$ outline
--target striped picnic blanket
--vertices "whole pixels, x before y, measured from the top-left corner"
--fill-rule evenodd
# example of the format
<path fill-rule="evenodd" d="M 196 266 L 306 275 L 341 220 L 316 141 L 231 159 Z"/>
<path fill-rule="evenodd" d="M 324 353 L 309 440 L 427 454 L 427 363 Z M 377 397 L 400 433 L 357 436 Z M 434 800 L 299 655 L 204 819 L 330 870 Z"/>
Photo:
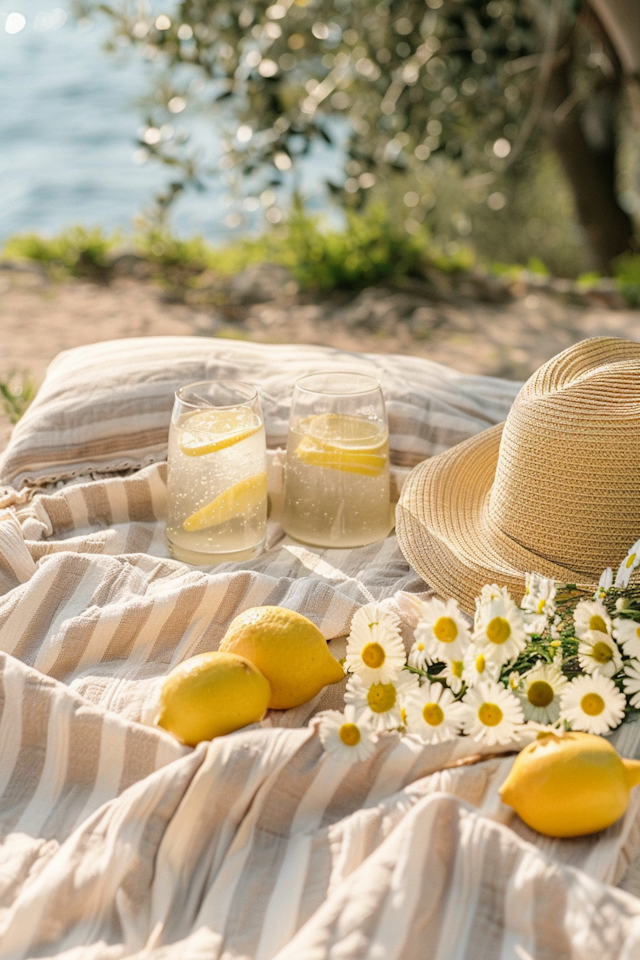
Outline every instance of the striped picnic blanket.
<path fill-rule="evenodd" d="M 277 372 L 281 394 L 263 399 L 269 424 L 285 402 L 285 379 L 298 373 L 295 350 L 239 344 L 231 347 L 170 340 L 134 343 L 135 362 L 118 364 L 127 353 L 126 342 L 74 351 L 55 364 L 36 404 L 1 461 L 5 489 L 0 528 L 0 959 L 59 956 L 71 960 L 246 958 L 253 960 L 456 960 L 484 958 L 606 960 L 640 957 L 640 900 L 612 884 L 639 890 L 636 855 L 640 849 L 640 791 L 623 819 L 599 837 L 557 842 L 533 834 L 499 800 L 497 790 L 512 763 L 515 744 L 490 752 L 467 738 L 436 746 L 388 733 L 368 760 L 344 770 L 323 753 L 313 716 L 342 702 L 341 684 L 328 688 L 309 703 L 191 751 L 150 723 L 162 678 L 174 664 L 196 653 L 216 648 L 231 619 L 244 608 L 274 603 L 302 611 L 317 623 L 340 658 L 352 613 L 364 602 L 380 601 L 400 614 L 408 636 L 412 621 L 404 593 L 429 593 L 403 560 L 394 538 L 354 551 L 311 550 L 284 537 L 276 515 L 281 474 L 276 449 L 271 454 L 268 551 L 254 562 L 201 571 L 169 559 L 164 540 L 165 471 L 156 400 L 134 451 L 136 396 L 159 396 L 189 351 L 198 352 L 210 375 L 234 368 L 261 385 Z M 306 369 L 340 360 L 394 370 L 398 408 L 409 394 L 415 399 L 391 423 L 397 464 L 411 459 L 412 408 L 429 436 L 429 403 L 441 445 L 448 443 L 445 416 L 455 440 L 505 415 L 516 386 L 461 376 L 413 358 L 363 358 L 312 351 Z M 101 418 L 87 433 L 81 414 L 105 376 L 111 385 Z M 614 738 L 622 754 L 640 756 L 640 727 L 629 723 Z M 21 481 L 58 481 L 35 493 Z M 107 454 L 95 441 L 113 431 Z M 282 434 L 269 435 L 274 449 Z M 226 352 L 216 367 L 216 349 Z"/>

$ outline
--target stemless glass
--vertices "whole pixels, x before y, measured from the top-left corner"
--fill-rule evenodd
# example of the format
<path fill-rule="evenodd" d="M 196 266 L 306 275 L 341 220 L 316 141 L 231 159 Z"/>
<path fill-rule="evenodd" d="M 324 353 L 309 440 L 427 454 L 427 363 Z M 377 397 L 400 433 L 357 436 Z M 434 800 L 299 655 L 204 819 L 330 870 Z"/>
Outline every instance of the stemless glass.
<path fill-rule="evenodd" d="M 366 545 L 386 537 L 391 528 L 388 428 L 385 404 L 379 381 L 373 377 L 356 373 L 329 372 L 305 376 L 295 384 L 289 427 L 285 475 L 285 501 L 282 523 L 287 534 L 307 544 L 324 547 L 350 547 Z"/>
<path fill-rule="evenodd" d="M 241 381 L 198 381 L 181 388 L 176 392 L 169 434 L 167 536 L 170 551 L 175 558 L 198 565 L 253 558 L 260 553 L 265 539 L 267 511 L 266 445 L 263 416 L 256 388 Z"/>

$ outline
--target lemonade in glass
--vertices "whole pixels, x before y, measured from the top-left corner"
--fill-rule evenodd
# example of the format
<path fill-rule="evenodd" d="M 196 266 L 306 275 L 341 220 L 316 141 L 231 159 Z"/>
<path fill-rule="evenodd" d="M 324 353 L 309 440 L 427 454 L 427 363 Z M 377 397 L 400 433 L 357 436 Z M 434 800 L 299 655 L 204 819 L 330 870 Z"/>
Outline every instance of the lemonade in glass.
<path fill-rule="evenodd" d="M 355 547 L 377 541 L 387 536 L 391 528 L 388 426 L 383 396 L 378 379 L 361 374 L 324 373 L 306 376 L 297 382 L 293 398 L 287 446 L 283 527 L 289 536 L 308 544 L 325 547 Z"/>
<path fill-rule="evenodd" d="M 255 387 L 236 381 L 200 381 L 177 390 L 169 434 L 168 476 L 167 537 L 172 556 L 195 565 L 209 565 L 218 562 L 253 558 L 259 554 L 264 544 L 267 514 L 266 446 L 263 415 Z"/>

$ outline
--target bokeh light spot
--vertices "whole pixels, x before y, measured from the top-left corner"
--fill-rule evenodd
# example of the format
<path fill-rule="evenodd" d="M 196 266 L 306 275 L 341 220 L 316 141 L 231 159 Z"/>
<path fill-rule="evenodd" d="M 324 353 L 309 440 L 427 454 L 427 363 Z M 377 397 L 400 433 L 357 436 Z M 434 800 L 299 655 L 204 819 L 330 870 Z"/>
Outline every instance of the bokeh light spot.
<path fill-rule="evenodd" d="M 5 31 L 9 34 L 16 34 L 24 28 L 26 24 L 26 19 L 23 14 L 17 12 L 13 12 L 8 14 L 5 24 Z"/>
<path fill-rule="evenodd" d="M 511 153 L 511 144 L 509 140 L 505 138 L 498 138 L 493 145 L 493 154 L 500 159 L 506 158 Z"/>

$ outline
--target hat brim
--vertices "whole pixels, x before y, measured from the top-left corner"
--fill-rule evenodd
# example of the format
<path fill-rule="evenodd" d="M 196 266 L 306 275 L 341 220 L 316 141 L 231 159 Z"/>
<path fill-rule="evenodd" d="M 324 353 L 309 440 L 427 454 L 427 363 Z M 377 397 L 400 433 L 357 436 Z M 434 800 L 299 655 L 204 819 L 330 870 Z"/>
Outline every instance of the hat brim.
<path fill-rule="evenodd" d="M 489 504 L 504 424 L 499 424 L 416 466 L 405 481 L 396 513 L 396 529 L 399 544 L 404 556 L 419 575 L 443 597 L 454 597 L 467 612 L 473 612 L 476 597 L 484 584 L 493 583 L 507 587 L 518 601 L 524 593 L 526 572 L 535 572 L 562 582 L 589 585 L 593 577 L 557 564 L 549 557 L 533 552 L 499 530 L 490 517 Z M 552 542 L 552 535 L 545 537 L 546 542 Z"/>

